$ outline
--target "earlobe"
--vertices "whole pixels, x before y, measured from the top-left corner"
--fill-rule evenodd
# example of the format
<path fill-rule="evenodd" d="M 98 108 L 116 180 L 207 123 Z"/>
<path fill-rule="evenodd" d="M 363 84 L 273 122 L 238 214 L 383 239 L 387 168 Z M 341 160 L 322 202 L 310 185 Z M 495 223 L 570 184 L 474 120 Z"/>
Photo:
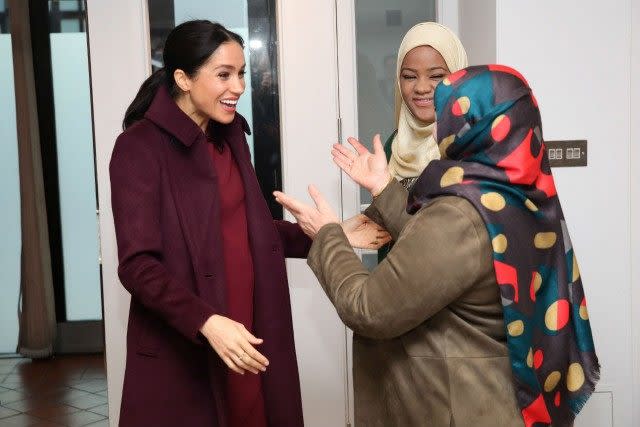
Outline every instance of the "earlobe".
<path fill-rule="evenodd" d="M 180 69 L 176 69 L 174 72 L 173 76 L 175 81 L 177 85 L 182 91 L 186 92 L 190 90 L 191 82 L 191 81 L 184 71 Z"/>

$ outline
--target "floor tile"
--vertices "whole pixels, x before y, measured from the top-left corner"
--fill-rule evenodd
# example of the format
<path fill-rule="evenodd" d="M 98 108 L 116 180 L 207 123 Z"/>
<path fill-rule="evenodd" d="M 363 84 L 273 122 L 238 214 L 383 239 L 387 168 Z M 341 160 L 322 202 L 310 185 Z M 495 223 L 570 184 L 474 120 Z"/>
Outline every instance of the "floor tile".
<path fill-rule="evenodd" d="M 63 425 L 46 420 L 44 420 L 24 414 L 18 415 L 0 420 L 0 426 L 5 427 L 59 427 L 63 426 Z"/>
<path fill-rule="evenodd" d="M 103 405 L 107 403 L 107 398 L 102 396 L 96 395 L 89 395 L 91 396 L 86 396 L 73 399 L 65 401 L 65 404 L 84 410 L 92 408 Z"/>
<path fill-rule="evenodd" d="M 80 411 L 65 415 L 61 417 L 55 418 L 52 421 L 65 425 L 69 427 L 79 427 L 88 425 L 90 424 L 107 419 L 104 416 L 90 412 L 86 411 Z"/>
<path fill-rule="evenodd" d="M 0 406 L 0 419 L 6 418 L 12 416 L 19 414 L 21 412 L 2 406 Z M 0 425 L 2 425 L 2 423 L 0 420 Z"/>
<path fill-rule="evenodd" d="M 20 385 L 24 384 L 24 378 L 20 375 L 15 373 L 11 373 L 11 374 L 6 375 L 4 379 L 0 385 L 4 387 L 11 388 L 15 387 L 16 385 Z"/>
<path fill-rule="evenodd" d="M 88 424 L 87 427 L 110 427 L 108 419 L 105 419 L 96 423 Z"/>
<path fill-rule="evenodd" d="M 37 406 L 24 412 L 29 415 L 44 419 L 52 419 L 61 417 L 74 412 L 78 412 L 81 411 L 77 408 L 62 404 L 52 404 L 50 403 L 39 406 Z"/>
<path fill-rule="evenodd" d="M 102 405 L 89 409 L 90 411 L 104 416 L 107 417 L 109 416 L 109 408 L 108 404 L 103 404 L 105 405 Z"/>
<path fill-rule="evenodd" d="M 74 400 L 89 396 L 95 396 L 94 394 L 83 391 L 70 388 L 66 388 L 57 393 L 49 396 L 46 398 L 52 402 L 61 403 L 67 403 Z"/>
<path fill-rule="evenodd" d="M 29 398 L 11 402 L 5 403 L 4 406 L 11 409 L 21 412 L 27 412 L 40 407 L 47 406 L 51 405 L 51 403 L 41 398 Z"/>
<path fill-rule="evenodd" d="M 95 380 L 90 380 L 71 386 L 72 388 L 84 391 L 91 393 L 98 393 L 107 390 L 107 385 L 106 380 L 100 379 Z"/>
<path fill-rule="evenodd" d="M 0 405 L 3 405 L 7 403 L 15 402 L 21 400 L 22 400 L 28 397 L 28 394 L 24 393 L 24 392 L 12 390 L 8 390 L 0 393 Z"/>
<path fill-rule="evenodd" d="M 20 427 L 25 426 L 40 427 L 83 426 L 91 424 L 95 427 L 108 427 L 108 415 L 107 388 L 103 355 L 74 355 L 72 356 L 58 356 L 45 360 L 34 360 L 22 358 L 0 359 L 0 427 Z"/>

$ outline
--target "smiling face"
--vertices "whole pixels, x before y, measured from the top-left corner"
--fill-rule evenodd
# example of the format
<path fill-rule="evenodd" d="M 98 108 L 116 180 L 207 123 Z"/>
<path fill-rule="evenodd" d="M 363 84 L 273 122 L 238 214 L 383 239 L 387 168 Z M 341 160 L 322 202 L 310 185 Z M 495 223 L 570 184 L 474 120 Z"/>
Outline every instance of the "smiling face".
<path fill-rule="evenodd" d="M 410 50 L 405 56 L 401 65 L 399 78 L 401 95 L 405 103 L 413 115 L 419 120 L 427 124 L 432 124 L 435 120 L 435 110 L 433 101 L 435 88 L 440 81 L 450 74 L 450 72 L 442 55 L 436 50 L 430 46 L 419 46 Z"/>
<path fill-rule="evenodd" d="M 235 116 L 238 99 L 245 89 L 245 62 L 242 48 L 236 41 L 222 43 L 191 79 L 181 70 L 176 70 L 174 77 L 183 94 L 177 101 L 179 107 L 192 118 L 201 128 L 205 129 L 209 119 L 225 124 L 232 122 Z"/>

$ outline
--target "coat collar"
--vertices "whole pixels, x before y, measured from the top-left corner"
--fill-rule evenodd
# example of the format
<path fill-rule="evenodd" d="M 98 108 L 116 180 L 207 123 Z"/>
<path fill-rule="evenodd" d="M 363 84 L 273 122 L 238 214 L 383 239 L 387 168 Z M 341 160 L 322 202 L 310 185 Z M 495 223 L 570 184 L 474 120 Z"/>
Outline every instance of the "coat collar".
<path fill-rule="evenodd" d="M 165 85 L 161 85 L 156 94 L 149 108 L 145 114 L 145 117 L 164 130 L 173 136 L 180 142 L 189 148 L 197 140 L 205 137 L 204 133 L 190 117 L 181 110 L 170 95 L 168 90 Z M 208 135 L 225 138 L 231 127 L 238 125 L 238 121 L 241 123 L 243 131 L 248 134 L 252 134 L 246 120 L 240 114 L 236 114 L 236 116 L 231 124 L 226 125 L 212 121 L 209 122 Z"/>

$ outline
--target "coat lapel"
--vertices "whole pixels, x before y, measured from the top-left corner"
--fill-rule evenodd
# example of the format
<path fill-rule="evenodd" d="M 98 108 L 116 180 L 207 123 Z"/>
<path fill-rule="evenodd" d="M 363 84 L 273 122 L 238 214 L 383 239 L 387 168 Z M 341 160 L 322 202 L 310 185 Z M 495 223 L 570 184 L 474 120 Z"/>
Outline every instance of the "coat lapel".
<path fill-rule="evenodd" d="M 220 239 L 220 209 L 216 202 L 218 189 L 217 178 L 207 146 L 206 136 L 193 120 L 182 111 L 171 97 L 166 87 L 162 85 L 156 94 L 145 116 L 165 132 L 168 141 L 165 148 L 168 179 L 176 206 L 163 206 L 164 209 L 175 209 L 182 229 L 193 267 L 198 292 L 205 300 L 221 309 L 225 307 L 225 295 L 214 283 L 224 283 L 222 254 L 222 243 Z"/>
<path fill-rule="evenodd" d="M 185 235 L 196 274 L 205 274 L 209 273 L 206 269 L 210 267 L 201 262 L 201 256 L 211 234 L 210 228 L 214 223 L 215 217 L 219 218 L 219 207 L 214 202 L 217 192 L 217 178 L 205 141 L 197 141 L 189 148 L 175 142 L 171 143 L 168 159 L 171 184 L 178 214 Z"/>

